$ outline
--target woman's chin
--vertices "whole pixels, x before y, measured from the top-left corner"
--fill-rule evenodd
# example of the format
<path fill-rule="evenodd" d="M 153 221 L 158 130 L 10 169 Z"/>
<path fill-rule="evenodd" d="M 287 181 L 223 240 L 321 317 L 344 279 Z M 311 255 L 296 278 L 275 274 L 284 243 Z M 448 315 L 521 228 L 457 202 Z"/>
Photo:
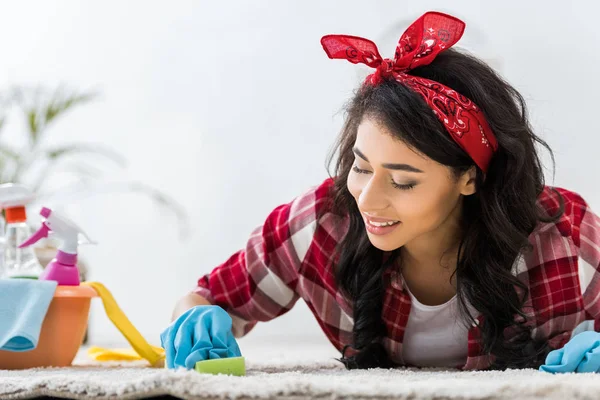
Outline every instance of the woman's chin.
<path fill-rule="evenodd" d="M 388 238 L 384 238 L 368 233 L 369 240 L 373 246 L 380 250 L 385 251 L 393 251 L 403 246 L 399 241 L 395 240 L 391 240 Z"/>

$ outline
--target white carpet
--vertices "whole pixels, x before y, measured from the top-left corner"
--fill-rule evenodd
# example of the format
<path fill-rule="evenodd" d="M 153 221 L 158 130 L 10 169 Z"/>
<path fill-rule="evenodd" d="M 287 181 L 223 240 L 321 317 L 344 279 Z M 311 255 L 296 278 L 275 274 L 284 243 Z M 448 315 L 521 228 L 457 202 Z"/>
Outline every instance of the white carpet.
<path fill-rule="evenodd" d="M 250 346 L 242 347 L 247 360 L 247 376 L 240 377 L 205 375 L 190 371 L 171 371 L 145 368 L 140 361 L 126 366 L 111 364 L 99 365 L 86 359 L 82 353 L 75 366 L 69 368 L 39 369 L 20 371 L 0 371 L 0 399 L 30 399 L 41 395 L 75 399 L 136 399 L 162 395 L 169 395 L 185 399 L 297 399 L 301 398 L 354 399 L 508 399 L 600 399 L 600 374 L 574 374 L 552 375 L 533 370 L 514 370 L 503 372 L 469 372 L 401 369 L 393 370 L 346 371 L 333 357 L 338 356 L 331 348 L 320 346 L 301 346 L 294 349 L 271 345 L 268 349 Z"/>

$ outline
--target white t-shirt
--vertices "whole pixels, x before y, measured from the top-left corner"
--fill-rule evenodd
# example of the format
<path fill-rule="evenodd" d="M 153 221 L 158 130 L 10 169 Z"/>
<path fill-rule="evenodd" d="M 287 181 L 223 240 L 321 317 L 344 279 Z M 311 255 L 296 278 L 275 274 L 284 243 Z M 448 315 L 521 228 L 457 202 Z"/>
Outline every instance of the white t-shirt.
<path fill-rule="evenodd" d="M 428 367 L 458 367 L 465 364 L 468 352 L 468 329 L 463 322 L 459 319 L 458 302 L 456 295 L 446 303 L 434 306 L 430 306 L 420 303 L 410 291 L 406 285 L 404 285 L 410 296 L 412 302 L 408 322 L 405 330 L 402 348 L 402 358 L 407 366 Z"/>

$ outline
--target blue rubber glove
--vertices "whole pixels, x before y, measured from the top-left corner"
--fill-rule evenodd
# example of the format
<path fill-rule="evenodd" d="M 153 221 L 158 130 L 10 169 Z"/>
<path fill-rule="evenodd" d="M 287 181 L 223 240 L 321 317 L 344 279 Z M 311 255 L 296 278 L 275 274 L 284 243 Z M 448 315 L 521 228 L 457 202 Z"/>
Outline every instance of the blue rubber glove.
<path fill-rule="evenodd" d="M 161 343 L 165 351 L 167 368 L 175 368 L 182 367 L 188 369 L 193 369 L 196 363 L 205 360 L 241 356 L 240 350 L 232 332 L 232 319 L 222 307 L 211 305 L 203 305 L 194 307 L 184 313 L 167 328 L 161 335 Z"/>
<path fill-rule="evenodd" d="M 571 338 L 563 348 L 550 352 L 545 361 L 545 365 L 540 366 L 539 370 L 552 373 L 557 373 L 576 372 L 580 373 L 591 372 L 600 372 L 600 333 L 593 331 L 584 331 Z"/>

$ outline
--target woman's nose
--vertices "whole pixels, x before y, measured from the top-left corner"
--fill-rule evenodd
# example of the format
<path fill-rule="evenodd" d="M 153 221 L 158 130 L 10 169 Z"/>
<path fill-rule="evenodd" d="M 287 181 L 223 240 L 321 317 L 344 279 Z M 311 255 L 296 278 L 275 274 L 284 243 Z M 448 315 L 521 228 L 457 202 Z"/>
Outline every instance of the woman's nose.
<path fill-rule="evenodd" d="M 367 184 L 363 187 L 359 195 L 357 203 L 361 211 L 370 212 L 376 212 L 387 208 L 389 205 L 387 198 L 384 191 L 379 183 L 375 179 L 371 178 Z"/>

